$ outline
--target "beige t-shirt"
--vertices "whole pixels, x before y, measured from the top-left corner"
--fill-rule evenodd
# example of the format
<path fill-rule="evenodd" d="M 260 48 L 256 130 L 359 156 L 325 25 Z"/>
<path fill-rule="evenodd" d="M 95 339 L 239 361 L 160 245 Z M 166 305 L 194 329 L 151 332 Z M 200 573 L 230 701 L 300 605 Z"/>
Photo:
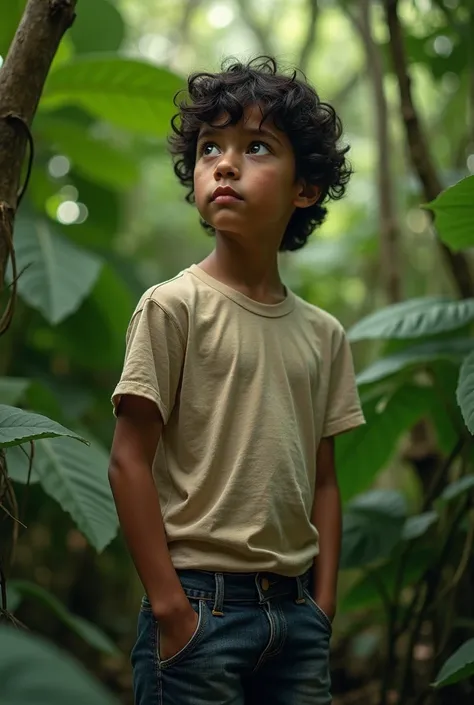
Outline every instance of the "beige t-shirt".
<path fill-rule="evenodd" d="M 112 398 L 115 408 L 123 394 L 144 396 L 156 403 L 165 422 L 153 469 L 173 563 L 176 568 L 245 572 L 270 571 L 289 576 L 300 575 L 310 567 L 318 550 L 318 532 L 310 520 L 315 486 L 317 449 L 321 438 L 334 435 L 364 423 L 355 382 L 351 351 L 339 321 L 289 291 L 281 303 L 270 305 L 257 302 L 209 276 L 195 264 L 172 279 L 148 290 L 141 299 L 128 327 L 124 370 Z"/>

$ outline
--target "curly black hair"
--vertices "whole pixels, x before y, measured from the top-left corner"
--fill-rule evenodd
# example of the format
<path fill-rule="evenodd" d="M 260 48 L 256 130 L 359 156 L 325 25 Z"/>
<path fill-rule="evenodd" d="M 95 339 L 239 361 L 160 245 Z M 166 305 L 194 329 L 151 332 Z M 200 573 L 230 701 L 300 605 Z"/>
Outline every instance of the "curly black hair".
<path fill-rule="evenodd" d="M 297 177 L 322 189 L 317 203 L 307 208 L 296 208 L 288 224 L 279 249 L 283 251 L 296 250 L 304 246 L 313 230 L 323 222 L 328 211 L 323 202 L 340 199 L 344 195 L 352 170 L 346 156 L 350 146 L 341 146 L 342 124 L 333 107 L 322 101 L 303 75 L 303 80 L 298 80 L 296 70 L 290 76 L 280 73 L 275 58 L 260 56 L 244 64 L 234 59 L 226 59 L 220 73 L 193 73 L 188 80 L 188 96 L 179 102 L 180 91 L 175 95 L 174 104 L 180 111 L 173 116 L 171 123 L 174 134 L 169 139 L 169 147 L 173 157 L 175 174 L 188 191 L 186 199 L 190 204 L 195 202 L 193 181 L 198 135 L 203 123 L 211 124 L 222 115 L 229 115 L 226 125 L 239 123 L 247 106 L 258 104 L 262 107 L 262 124 L 270 115 L 276 126 L 287 134 L 294 150 Z M 201 219 L 202 226 L 214 233 L 213 227 Z"/>

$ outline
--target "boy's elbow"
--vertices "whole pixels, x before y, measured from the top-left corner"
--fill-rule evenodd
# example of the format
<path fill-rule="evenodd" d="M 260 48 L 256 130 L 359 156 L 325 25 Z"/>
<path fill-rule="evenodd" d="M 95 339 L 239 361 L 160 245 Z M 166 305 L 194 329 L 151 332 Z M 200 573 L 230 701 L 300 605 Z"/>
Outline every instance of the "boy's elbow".
<path fill-rule="evenodd" d="M 112 452 L 110 456 L 108 470 L 108 477 L 109 483 L 112 489 L 117 482 L 120 477 L 123 477 L 124 473 L 123 471 L 124 467 L 116 453 Z"/>
<path fill-rule="evenodd" d="M 140 454 L 130 454 L 119 448 L 112 448 L 109 461 L 108 472 L 108 479 L 112 489 L 118 485 L 122 485 L 141 477 L 152 474 L 152 466 L 145 457 L 141 457 Z"/>
<path fill-rule="evenodd" d="M 119 482 L 120 482 L 130 474 L 131 464 L 132 464 L 130 459 L 124 451 L 125 450 L 113 444 L 109 460 L 108 475 L 109 482 L 112 487 Z"/>

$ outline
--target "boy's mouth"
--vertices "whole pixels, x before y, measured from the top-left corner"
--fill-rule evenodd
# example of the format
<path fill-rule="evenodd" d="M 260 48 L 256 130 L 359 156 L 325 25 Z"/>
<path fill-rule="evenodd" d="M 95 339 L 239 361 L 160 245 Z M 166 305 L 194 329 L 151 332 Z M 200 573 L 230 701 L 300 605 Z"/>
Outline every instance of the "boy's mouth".
<path fill-rule="evenodd" d="M 239 195 L 234 189 L 229 186 L 218 186 L 214 191 L 211 198 L 211 202 L 222 203 L 230 203 L 243 200 L 242 196 Z"/>

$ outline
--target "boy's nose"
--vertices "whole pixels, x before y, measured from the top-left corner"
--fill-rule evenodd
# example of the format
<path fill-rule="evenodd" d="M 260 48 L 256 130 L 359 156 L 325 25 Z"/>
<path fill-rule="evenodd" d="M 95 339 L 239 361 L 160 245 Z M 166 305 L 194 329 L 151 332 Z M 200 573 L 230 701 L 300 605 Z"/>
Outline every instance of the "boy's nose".
<path fill-rule="evenodd" d="M 240 178 L 240 170 L 238 166 L 229 159 L 222 159 L 216 166 L 214 174 L 215 178 Z"/>

